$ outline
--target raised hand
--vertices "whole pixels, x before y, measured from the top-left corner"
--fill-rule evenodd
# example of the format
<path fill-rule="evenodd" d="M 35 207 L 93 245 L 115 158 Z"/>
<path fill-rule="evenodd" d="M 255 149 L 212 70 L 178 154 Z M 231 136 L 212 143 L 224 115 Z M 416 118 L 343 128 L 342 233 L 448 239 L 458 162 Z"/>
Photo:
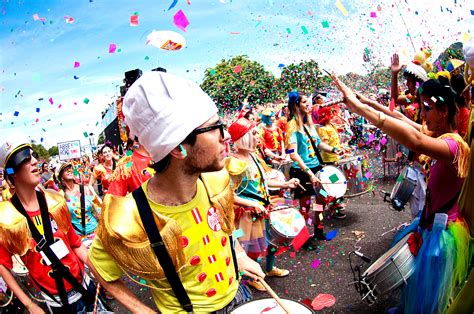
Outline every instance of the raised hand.
<path fill-rule="evenodd" d="M 399 57 L 397 53 L 394 53 L 391 58 L 391 69 L 392 73 L 394 73 L 398 74 L 401 70 L 403 66 L 404 65 L 401 65 L 399 61 Z"/>

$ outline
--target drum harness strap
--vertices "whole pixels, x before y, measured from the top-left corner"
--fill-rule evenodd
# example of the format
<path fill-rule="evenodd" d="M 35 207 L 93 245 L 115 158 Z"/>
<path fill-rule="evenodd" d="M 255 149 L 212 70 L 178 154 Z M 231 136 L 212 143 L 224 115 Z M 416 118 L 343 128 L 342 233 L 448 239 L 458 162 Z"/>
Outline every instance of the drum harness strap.
<path fill-rule="evenodd" d="M 150 206 L 148 200 L 141 186 L 131 193 L 135 200 L 143 224 L 151 246 L 160 264 L 164 271 L 166 277 L 182 308 L 189 313 L 193 313 L 193 306 L 189 297 L 181 281 L 159 232 Z M 232 236 L 230 236 L 231 249 L 236 275 L 236 279 L 238 279 L 237 261 L 233 246 L 233 241 Z"/>
<path fill-rule="evenodd" d="M 261 169 L 257 161 L 254 156 L 250 153 L 251 158 L 255 164 L 257 168 L 261 178 L 261 183 L 262 187 L 265 192 L 264 198 L 257 195 L 252 194 L 245 192 L 246 191 L 240 193 L 239 195 L 255 199 L 260 202 L 261 202 L 266 206 L 270 205 L 269 197 L 267 191 L 266 193 L 267 189 L 265 187 L 265 181 L 262 170 Z"/>
<path fill-rule="evenodd" d="M 52 250 L 50 246 L 55 243 L 53 234 L 47 205 L 45 197 L 42 192 L 36 190 L 44 232 L 44 236 L 42 236 L 30 217 L 27 213 L 16 194 L 12 197 L 11 202 L 22 215 L 26 217 L 28 225 L 33 237 L 37 244 L 35 249 L 39 252 L 42 251 L 51 262 L 53 274 L 52 275 L 55 281 L 58 292 L 63 308 L 70 311 L 70 306 L 68 302 L 67 294 L 63 280 L 66 280 L 73 288 L 75 290 L 80 293 L 87 303 L 94 304 L 94 296 L 82 286 L 72 274 L 67 267 L 63 264 Z M 39 284 L 38 286 L 41 290 L 51 298 L 57 300 Z"/>
<path fill-rule="evenodd" d="M 83 185 L 79 185 L 80 191 L 81 196 L 80 197 L 81 217 L 82 231 L 77 228 L 74 224 L 72 224 L 73 228 L 82 235 L 85 236 L 86 234 L 86 224 L 85 217 L 86 219 L 85 204 L 85 198 L 84 187 Z"/>
<path fill-rule="evenodd" d="M 303 126 L 304 130 L 306 134 L 310 140 L 311 144 L 317 158 L 320 165 L 323 165 L 323 162 L 319 149 L 317 149 L 316 144 L 315 145 L 314 140 L 305 126 Z"/>

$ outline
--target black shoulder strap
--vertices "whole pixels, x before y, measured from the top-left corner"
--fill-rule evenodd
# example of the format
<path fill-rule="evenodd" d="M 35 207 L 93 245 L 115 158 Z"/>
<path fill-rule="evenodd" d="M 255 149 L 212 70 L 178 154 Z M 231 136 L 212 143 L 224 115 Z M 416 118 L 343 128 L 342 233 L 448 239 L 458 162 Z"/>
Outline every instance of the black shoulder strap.
<path fill-rule="evenodd" d="M 419 225 L 423 227 L 427 227 L 432 224 L 433 224 L 435 216 L 438 213 L 447 213 L 454 206 L 458 199 L 461 191 L 459 190 L 448 202 L 443 205 L 433 213 L 432 213 L 427 217 L 425 217 L 427 208 L 426 203 L 426 201 L 421 214 L 420 219 Z M 428 187 L 426 193 L 427 192 L 426 199 L 428 202 L 430 191 Z"/>
<path fill-rule="evenodd" d="M 84 187 L 81 183 L 81 185 L 79 185 L 81 197 L 80 195 L 81 216 L 82 230 L 82 235 L 86 236 L 86 223 L 85 218 L 86 220 L 85 201 L 85 194 Z"/>
<path fill-rule="evenodd" d="M 50 247 L 54 242 L 54 239 L 47 205 L 45 197 L 42 192 L 36 191 L 37 198 L 39 203 L 44 232 L 44 236 L 42 236 L 27 213 L 17 195 L 16 194 L 12 197 L 11 202 L 20 213 L 26 217 L 29 228 L 32 235 L 37 244 L 35 249 L 39 252 L 42 251 L 50 261 L 52 265 L 53 275 L 63 308 L 68 309 L 69 305 L 63 279 L 65 279 L 75 290 L 81 294 L 87 303 L 92 304 L 94 303 L 94 296 L 85 289 L 76 279 L 71 273 L 67 267 L 62 264 L 62 263 Z"/>
<path fill-rule="evenodd" d="M 173 291 L 182 307 L 186 312 L 191 313 L 193 312 L 193 306 L 187 293 L 178 275 L 160 234 L 147 198 L 141 186 L 131 193 L 133 196 L 137 205 L 140 216 L 152 248 L 158 260 L 164 271 L 166 277 L 171 286 Z"/>
<path fill-rule="evenodd" d="M 312 137 L 309 132 L 305 126 L 303 126 L 304 130 L 306 134 L 310 140 L 312 147 L 315 153 L 320 165 L 323 165 L 323 161 L 320 153 L 316 146 Z"/>

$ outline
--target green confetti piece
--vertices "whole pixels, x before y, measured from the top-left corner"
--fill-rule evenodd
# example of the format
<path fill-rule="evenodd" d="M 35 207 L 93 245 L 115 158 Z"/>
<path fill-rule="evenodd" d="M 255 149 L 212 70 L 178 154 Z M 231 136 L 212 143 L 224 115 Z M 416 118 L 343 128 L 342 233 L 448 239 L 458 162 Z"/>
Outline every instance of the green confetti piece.
<path fill-rule="evenodd" d="M 150 59 L 149 56 L 145 56 L 144 60 L 149 60 Z"/>
<path fill-rule="evenodd" d="M 233 238 L 236 239 L 243 236 L 244 235 L 244 231 L 241 229 L 236 229 L 238 230 L 234 230 L 233 233 Z"/>
<path fill-rule="evenodd" d="M 117 52 L 120 53 L 122 51 L 120 47 L 118 50 L 117 48 Z"/>
<path fill-rule="evenodd" d="M 327 20 L 325 21 L 320 22 L 322 23 L 322 27 L 325 28 L 329 28 L 329 23 Z"/>
<path fill-rule="evenodd" d="M 142 279 L 140 279 L 140 283 L 142 284 L 146 284 L 146 280 Z"/>
<path fill-rule="evenodd" d="M 303 32 L 303 34 L 308 34 L 308 31 L 306 27 L 305 26 L 301 26 L 301 28 Z"/>
<path fill-rule="evenodd" d="M 290 28 L 286 28 L 287 33 L 290 34 L 291 34 L 291 29 Z"/>
<path fill-rule="evenodd" d="M 74 176 L 79 176 L 79 171 L 78 170 L 74 168 L 73 173 Z"/>
<path fill-rule="evenodd" d="M 133 162 L 131 161 L 126 164 L 126 168 L 131 168 L 133 164 Z"/>
<path fill-rule="evenodd" d="M 327 197 L 328 195 L 326 191 L 322 189 L 318 192 L 324 197 Z"/>
<path fill-rule="evenodd" d="M 86 104 L 88 104 L 90 100 L 87 98 L 86 98 L 82 101 Z"/>
<path fill-rule="evenodd" d="M 215 75 L 216 73 L 215 69 L 211 69 L 210 72 L 211 75 Z"/>
<path fill-rule="evenodd" d="M 83 133 L 83 134 L 86 139 L 88 137 L 88 133 L 86 132 Z"/>
<path fill-rule="evenodd" d="M 98 126 L 99 122 L 96 122 L 95 126 Z"/>
<path fill-rule="evenodd" d="M 126 152 L 126 156 L 132 156 L 133 155 L 133 151 L 131 150 L 127 150 Z"/>
<path fill-rule="evenodd" d="M 331 182 L 332 183 L 334 183 L 338 181 L 339 180 L 339 176 L 338 178 L 337 174 L 334 174 L 330 176 L 329 179 Z"/>
<path fill-rule="evenodd" d="M 140 12 L 134 12 L 133 15 L 137 15 L 138 17 L 139 13 Z"/>

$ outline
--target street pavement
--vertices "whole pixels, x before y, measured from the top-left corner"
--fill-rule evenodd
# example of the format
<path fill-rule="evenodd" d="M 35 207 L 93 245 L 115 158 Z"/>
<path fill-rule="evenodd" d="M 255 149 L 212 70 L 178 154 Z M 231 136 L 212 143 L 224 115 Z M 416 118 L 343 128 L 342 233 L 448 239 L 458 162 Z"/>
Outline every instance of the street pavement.
<path fill-rule="evenodd" d="M 355 198 L 347 199 L 347 206 L 345 212 L 347 216 L 345 220 L 329 219 L 324 219 L 325 231 L 338 234 L 330 241 L 320 241 L 316 250 L 312 251 L 306 251 L 302 249 L 296 252 L 291 248 L 277 257 L 276 265 L 281 268 L 290 269 L 290 275 L 285 278 L 266 278 L 267 282 L 280 297 L 303 302 L 311 302 L 318 294 L 329 294 L 335 297 L 335 304 L 320 311 L 324 313 L 383 313 L 397 305 L 398 297 L 397 291 L 381 297 L 376 304 L 370 306 L 363 301 L 360 295 L 352 284 L 353 278 L 348 259 L 348 254 L 358 248 L 360 252 L 370 257 L 374 261 L 388 250 L 396 229 L 402 224 L 411 222 L 411 215 L 408 208 L 401 212 L 393 210 L 388 203 L 384 203 L 380 190 L 391 191 L 394 184 L 393 176 L 391 180 L 376 182 L 374 191 Z M 146 303 L 153 307 L 153 302 L 147 288 L 141 288 L 127 279 L 127 283 L 140 297 Z M 253 290 L 255 299 L 268 298 L 268 294 Z M 112 302 L 114 310 L 118 313 L 127 313 L 122 307 Z M 359 263 L 361 259 L 355 258 L 354 262 Z M 364 270 L 369 266 L 365 263 Z"/>

